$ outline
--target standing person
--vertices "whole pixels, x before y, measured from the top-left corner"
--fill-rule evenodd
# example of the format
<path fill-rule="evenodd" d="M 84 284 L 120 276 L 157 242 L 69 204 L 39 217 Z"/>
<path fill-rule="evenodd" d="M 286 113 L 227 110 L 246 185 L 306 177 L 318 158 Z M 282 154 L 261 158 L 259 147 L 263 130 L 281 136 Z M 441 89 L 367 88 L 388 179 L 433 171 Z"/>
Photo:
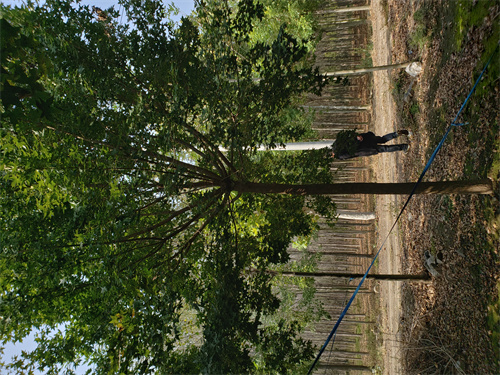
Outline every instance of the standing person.
<path fill-rule="evenodd" d="M 377 136 L 372 132 L 358 134 L 354 131 L 350 130 L 348 131 L 344 130 L 338 134 L 336 140 L 332 146 L 332 157 L 342 160 L 358 157 L 374 155 L 379 153 L 386 152 L 405 151 L 409 149 L 409 144 L 382 145 L 387 142 L 401 135 L 409 135 L 408 130 L 401 130 L 381 136 Z"/>

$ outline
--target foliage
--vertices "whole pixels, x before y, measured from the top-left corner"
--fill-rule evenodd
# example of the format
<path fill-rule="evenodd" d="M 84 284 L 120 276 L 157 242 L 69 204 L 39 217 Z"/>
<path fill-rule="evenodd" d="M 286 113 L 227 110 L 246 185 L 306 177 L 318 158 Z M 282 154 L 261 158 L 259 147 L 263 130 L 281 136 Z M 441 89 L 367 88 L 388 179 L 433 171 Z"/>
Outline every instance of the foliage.
<path fill-rule="evenodd" d="M 306 205 L 317 208 L 319 213 L 333 218 L 335 208 L 327 198 L 307 199 L 303 196 L 238 194 L 232 190 L 236 182 L 330 182 L 327 160 L 319 153 L 299 153 L 288 159 L 269 153 L 257 154 L 256 147 L 263 144 L 269 147 L 302 136 L 308 129 L 299 121 L 289 122 L 290 117 L 299 118 L 292 106 L 303 92 L 319 93 L 326 81 L 311 67 L 306 47 L 281 27 L 272 43 L 249 42 L 254 25 L 263 17 L 260 4 L 245 0 L 232 7 L 226 2 L 207 1 L 198 6 L 196 19 L 183 19 L 177 28 L 168 18 L 169 10 L 158 0 L 122 0 L 125 22 L 114 8 L 98 12 L 88 6 L 63 0 L 51 0 L 42 5 L 29 4 L 23 9 L 1 6 L 2 54 L 1 66 L 0 233 L 0 334 L 3 342 L 19 341 L 37 328 L 37 348 L 11 365 L 15 369 L 71 372 L 67 364 L 92 363 L 98 373 L 140 373 L 249 372 L 257 356 L 266 372 L 289 371 L 312 355 L 310 344 L 295 337 L 301 326 L 291 318 L 264 327 L 263 316 L 274 313 L 281 303 L 272 289 L 268 267 L 288 261 L 287 247 L 296 236 L 308 236 L 315 228 L 314 217 L 304 211 Z M 182 341 L 182 313 L 193 309 L 203 339 L 201 345 Z M 223 154 L 218 146 L 229 149 Z M 277 360 L 286 357 L 286 365 Z"/>
<path fill-rule="evenodd" d="M 417 10 L 413 16 L 416 25 L 414 30 L 409 41 L 410 47 L 415 49 L 417 48 L 421 50 L 430 42 L 430 38 L 428 35 L 429 31 L 425 21 L 425 8 L 421 8 Z"/>
<path fill-rule="evenodd" d="M 454 21 L 456 26 L 455 31 L 456 35 L 455 36 L 456 50 L 460 51 L 466 34 L 469 29 L 474 26 L 479 26 L 483 23 L 485 18 L 489 13 L 491 4 L 487 2 L 476 2 L 478 3 L 460 0 L 455 3 L 453 8 L 454 16 Z"/>
<path fill-rule="evenodd" d="M 356 132 L 353 130 L 342 130 L 337 134 L 335 142 L 332 147 L 336 155 L 345 154 L 352 156 L 356 153 L 357 149 L 357 145 Z"/>
<path fill-rule="evenodd" d="M 267 321 L 278 321 L 287 317 L 292 317 L 302 324 L 304 328 L 310 326 L 310 324 L 323 318 L 330 319 L 329 315 L 323 307 L 322 303 L 314 298 L 316 290 L 314 283 L 314 279 L 309 277 L 292 277 L 280 275 L 280 271 L 295 272 L 312 272 L 316 271 L 316 265 L 320 257 L 320 253 L 311 253 L 304 249 L 300 260 L 295 260 L 285 264 L 273 267 L 278 273 L 274 279 L 274 288 L 276 289 L 281 300 L 280 308 L 272 315 L 267 318 Z"/>
<path fill-rule="evenodd" d="M 277 1 L 265 0 L 258 1 L 263 7 L 264 12 L 263 17 L 256 22 L 250 36 L 251 41 L 255 43 L 267 43 L 276 39 L 282 25 L 286 23 L 288 32 L 301 43 L 306 46 L 309 52 L 313 52 L 315 45 L 315 22 L 313 12 L 317 7 L 319 2 L 302 0 L 287 1 L 281 0 Z"/>

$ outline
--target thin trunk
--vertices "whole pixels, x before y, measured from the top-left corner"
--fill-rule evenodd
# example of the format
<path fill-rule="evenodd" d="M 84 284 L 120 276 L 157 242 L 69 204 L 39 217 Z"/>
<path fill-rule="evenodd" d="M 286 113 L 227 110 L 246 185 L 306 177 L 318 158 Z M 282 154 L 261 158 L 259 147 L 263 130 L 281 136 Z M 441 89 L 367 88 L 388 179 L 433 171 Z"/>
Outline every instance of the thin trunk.
<path fill-rule="evenodd" d="M 341 210 L 337 210 L 338 219 L 351 220 L 357 220 L 366 221 L 373 220 L 376 218 L 374 212 L 356 212 Z"/>
<path fill-rule="evenodd" d="M 287 184 L 265 183 L 243 182 L 235 181 L 232 186 L 232 190 L 242 193 L 258 193 L 267 194 L 271 193 L 280 194 L 305 195 L 328 195 L 351 194 L 371 194 L 406 195 L 410 194 L 416 184 L 414 182 L 406 183 L 350 183 L 328 184 Z M 492 181 L 488 179 L 483 180 L 461 181 L 421 182 L 417 188 L 414 194 L 493 194 Z"/>
<path fill-rule="evenodd" d="M 362 11 L 369 11 L 371 8 L 370 4 L 366 6 L 356 6 L 345 8 L 341 8 L 317 11 L 316 14 L 340 13 L 346 13 Z"/>
<path fill-rule="evenodd" d="M 338 370 L 336 371 L 343 371 L 348 372 L 353 371 L 360 372 L 373 373 L 372 368 L 367 366 L 351 365 L 317 365 L 316 368 L 318 373 L 325 373 L 323 372 L 327 370 L 330 371 Z"/>
<path fill-rule="evenodd" d="M 410 62 L 406 62 L 406 63 L 395 64 L 368 68 L 363 68 L 340 71 L 323 73 L 327 76 L 336 76 L 355 75 L 378 71 L 395 69 L 406 68 L 409 64 L 410 66 Z"/>
<path fill-rule="evenodd" d="M 325 252 L 321 251 L 317 251 L 318 254 L 319 252 L 322 256 L 326 255 L 337 256 L 342 256 L 358 258 L 373 258 L 375 254 L 365 254 L 367 253 L 359 254 L 351 252 L 347 252 L 331 251 L 330 252 L 326 251 Z M 310 251 L 311 251 L 309 247 L 308 249 Z"/>
<path fill-rule="evenodd" d="M 342 111 L 351 112 L 362 111 L 366 111 L 371 109 L 371 105 L 355 106 L 346 106 L 326 105 L 303 105 L 302 108 L 306 109 L 323 110 Z"/>

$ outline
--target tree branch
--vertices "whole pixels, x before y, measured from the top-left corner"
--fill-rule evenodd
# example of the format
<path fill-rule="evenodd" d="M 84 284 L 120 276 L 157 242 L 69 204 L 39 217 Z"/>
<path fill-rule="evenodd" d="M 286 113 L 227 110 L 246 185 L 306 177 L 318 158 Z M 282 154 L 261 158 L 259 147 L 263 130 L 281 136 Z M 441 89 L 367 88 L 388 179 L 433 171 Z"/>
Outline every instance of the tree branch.
<path fill-rule="evenodd" d="M 212 159 L 207 155 L 189 143 L 179 139 L 176 139 L 175 142 L 178 143 L 191 150 L 201 157 L 205 160 L 212 161 L 212 165 L 217 169 L 223 178 L 227 177 L 227 173 L 222 163 L 221 164 L 217 158 Z M 212 156 L 214 156 L 212 152 Z"/>
<path fill-rule="evenodd" d="M 189 228 L 193 223 L 198 221 L 202 218 L 207 215 L 206 209 L 202 211 L 183 224 L 176 229 L 169 233 L 168 236 L 164 237 L 159 245 L 156 249 L 150 252 L 139 259 L 133 261 L 136 268 L 138 264 L 160 252 L 162 247 L 164 246 L 167 241 Z M 222 189 L 218 189 L 215 194 L 214 198 L 224 193 Z"/>
<path fill-rule="evenodd" d="M 154 159 L 157 159 L 191 171 L 197 172 L 199 175 L 208 177 L 216 181 L 222 181 L 221 177 L 208 169 L 196 166 L 192 164 L 186 163 L 171 157 L 166 156 L 146 149 L 139 149 L 127 144 L 128 150 L 127 150 L 122 146 L 115 146 L 106 142 L 94 140 L 74 134 L 65 130 L 58 129 L 54 127 L 40 124 L 43 127 L 53 131 L 61 133 L 92 144 L 107 147 L 111 149 L 117 149 L 125 151 L 125 155 L 130 157 L 134 160 L 141 160 L 150 163 L 158 164 L 154 160 L 138 157 L 141 154 L 145 155 Z M 137 154 L 137 156 L 128 153 L 127 151 L 131 151 Z"/>
<path fill-rule="evenodd" d="M 193 209 L 198 204 L 194 204 L 185 207 L 179 210 L 172 212 L 170 216 L 163 220 L 151 226 L 139 231 L 124 237 L 121 239 L 124 240 L 134 238 L 142 234 L 150 232 L 155 229 L 160 227 L 171 221 L 175 218 Z M 219 190 L 209 193 L 208 201 L 209 202 L 219 194 Z"/>
<path fill-rule="evenodd" d="M 234 173 L 238 173 L 236 169 L 233 165 L 225 156 L 219 149 L 219 147 L 215 145 L 207 139 L 204 135 L 199 132 L 193 127 L 189 125 L 185 124 L 184 126 L 191 134 L 197 138 L 203 143 L 204 143 L 207 149 L 215 158 L 215 160 L 220 160 L 230 168 Z"/>

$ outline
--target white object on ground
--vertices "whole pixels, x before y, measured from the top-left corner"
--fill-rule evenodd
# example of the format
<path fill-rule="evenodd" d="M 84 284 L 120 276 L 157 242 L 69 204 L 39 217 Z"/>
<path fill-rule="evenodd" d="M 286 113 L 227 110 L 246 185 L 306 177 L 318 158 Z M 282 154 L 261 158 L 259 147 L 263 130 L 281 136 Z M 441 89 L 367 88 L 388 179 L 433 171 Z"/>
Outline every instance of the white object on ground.
<path fill-rule="evenodd" d="M 422 65 L 420 62 L 412 62 L 412 63 L 408 65 L 405 69 L 405 70 L 410 76 L 415 77 L 416 77 L 421 74 L 422 70 L 423 70 Z"/>

